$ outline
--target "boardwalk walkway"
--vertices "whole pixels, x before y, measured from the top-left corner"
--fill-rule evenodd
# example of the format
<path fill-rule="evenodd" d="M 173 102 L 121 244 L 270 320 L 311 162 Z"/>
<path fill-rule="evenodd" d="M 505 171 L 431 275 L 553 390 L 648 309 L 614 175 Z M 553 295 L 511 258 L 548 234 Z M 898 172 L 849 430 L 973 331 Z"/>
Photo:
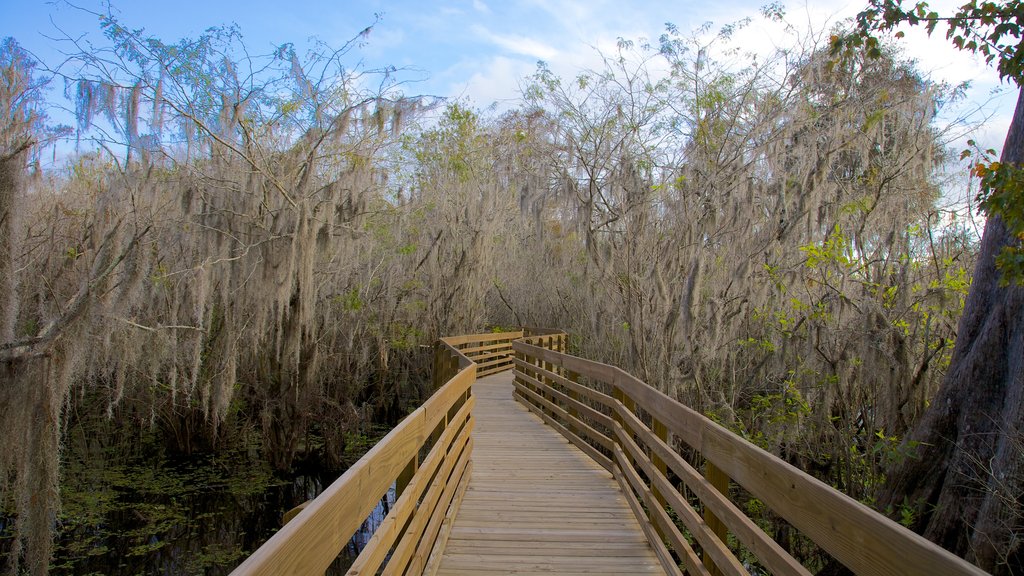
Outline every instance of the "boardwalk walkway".
<path fill-rule="evenodd" d="M 867 576 L 917 575 L 982 576 L 985 572 L 758 447 L 619 368 L 565 353 L 569 337 L 563 332 L 538 330 L 453 336 L 439 340 L 433 360 L 434 393 L 302 510 L 232 573 L 236 576 L 277 576 L 281 574 L 324 574 L 391 487 L 400 495 L 346 574 L 481 576 L 495 574 L 681 574 L 746 576 L 752 570 L 787 576 L 812 576 L 811 572 L 760 526 L 769 513 L 788 522 L 784 543 L 798 542 L 802 558 L 817 566 L 826 553 L 853 572 Z M 512 396 L 514 377 L 516 389 L 528 397 L 529 410 Z M 750 498 L 757 498 L 759 512 L 750 509 Z M 544 411 L 542 421 L 531 410 Z"/>
<path fill-rule="evenodd" d="M 451 575 L 512 574 L 665 574 L 620 490 L 610 474 L 512 398 L 512 372 L 505 372 L 477 380 L 472 389 L 476 399 L 472 478 L 455 519 L 438 574 Z"/>

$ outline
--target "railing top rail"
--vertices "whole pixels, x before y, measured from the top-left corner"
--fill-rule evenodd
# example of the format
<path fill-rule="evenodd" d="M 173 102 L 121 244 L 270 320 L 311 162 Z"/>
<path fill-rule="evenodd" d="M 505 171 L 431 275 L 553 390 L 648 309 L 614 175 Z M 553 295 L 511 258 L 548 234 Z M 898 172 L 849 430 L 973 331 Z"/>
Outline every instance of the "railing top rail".
<path fill-rule="evenodd" d="M 509 332 L 483 333 L 445 337 L 438 339 L 442 342 L 454 348 L 461 345 L 473 342 L 490 341 L 500 342 L 501 341 L 512 341 L 523 337 L 524 331 Z"/>
<path fill-rule="evenodd" d="M 452 409 L 468 392 L 476 379 L 477 365 L 453 346 L 446 343 L 449 353 L 458 358 L 459 370 L 419 407 L 403 420 L 344 473 L 232 572 L 236 575 L 261 575 L 323 573 L 330 565 L 389 488 L 417 457 L 420 451 Z"/>
<path fill-rule="evenodd" d="M 678 437 L 838 560 L 858 574 L 986 574 L 982 570 L 824 483 L 742 438 L 696 411 L 671 398 L 617 367 L 517 341 L 513 343 L 513 350 L 580 375 L 615 387 Z"/>
<path fill-rule="evenodd" d="M 300 573 L 323 573 L 390 487 L 395 485 L 397 493 L 410 486 L 431 491 L 400 496 L 408 501 L 420 501 L 433 493 L 437 511 L 444 507 L 455 483 L 462 483 L 472 444 L 469 434 L 473 421 L 469 413 L 473 403 L 470 388 L 479 373 L 486 374 L 507 368 L 493 357 L 503 348 L 511 352 L 511 342 L 523 336 L 523 331 L 452 336 L 440 339 L 436 361 L 437 391 L 399 424 L 316 498 L 308 503 L 272 537 L 232 572 L 237 575 Z M 403 528 L 415 525 L 433 535 L 441 521 L 436 513 L 428 519 L 416 516 L 393 519 L 387 536 L 376 539 L 402 538 L 394 550 L 403 552 L 403 559 L 414 558 L 416 568 L 422 563 L 422 552 L 434 544 L 433 536 L 422 535 L 422 540 L 410 542 Z M 420 451 L 428 448 L 442 455 L 434 458 L 434 469 L 452 473 L 436 484 L 446 483 L 443 496 L 429 480 L 430 467 L 419 467 Z M 438 435 L 447 441 L 463 438 L 460 445 L 438 446 Z M 451 419 L 453 410 L 460 405 L 468 420 Z M 380 561 L 391 547 L 388 543 L 385 549 L 373 549 L 373 558 Z M 421 506 L 405 506 L 403 510 L 414 509 L 418 515 Z M 371 543 L 357 562 L 372 548 Z M 446 460 L 444 466 L 436 463 L 440 459 Z M 458 463 L 449 459 L 459 457 Z"/>
<path fill-rule="evenodd" d="M 565 334 L 565 332 L 559 329 L 552 328 L 536 327 L 529 326 L 527 327 L 523 327 L 524 337 L 530 337 L 552 335 L 558 335 Z"/>
<path fill-rule="evenodd" d="M 459 369 L 463 370 L 467 368 L 471 365 L 475 365 L 476 364 L 455 346 L 441 339 L 441 344 L 448 350 L 451 355 L 457 357 L 459 360 Z"/>

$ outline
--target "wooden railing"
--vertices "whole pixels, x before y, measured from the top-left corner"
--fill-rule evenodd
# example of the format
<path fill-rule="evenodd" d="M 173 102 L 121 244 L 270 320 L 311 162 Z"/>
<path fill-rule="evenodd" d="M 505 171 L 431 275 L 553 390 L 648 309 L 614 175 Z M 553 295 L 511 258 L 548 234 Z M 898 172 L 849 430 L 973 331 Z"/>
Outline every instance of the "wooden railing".
<path fill-rule="evenodd" d="M 748 575 L 756 564 L 773 574 L 809 575 L 810 571 L 776 542 L 736 505 L 730 495 L 743 489 L 857 575 L 986 574 L 978 568 L 761 449 L 618 368 L 565 354 L 565 336 L 556 334 L 528 337 L 512 344 L 516 354 L 515 397 L 614 475 L 668 574 Z"/>
<path fill-rule="evenodd" d="M 458 507 L 470 476 L 474 401 L 471 390 L 481 365 L 490 374 L 503 365 L 493 355 L 495 343 L 503 341 L 511 354 L 510 341 L 523 335 L 520 331 L 511 335 L 494 334 L 450 338 L 439 343 L 435 355 L 435 373 L 443 377 L 432 397 L 405 419 L 319 496 L 311 501 L 278 532 L 232 573 L 240 575 L 324 574 L 370 513 L 393 486 L 396 492 L 396 500 L 383 521 L 349 569 L 348 574 L 421 574 L 431 571 L 432 550 L 443 548 L 447 536 L 445 519 Z M 504 360 L 505 370 L 512 366 L 509 360 Z M 484 360 L 478 365 L 471 358 Z"/>
<path fill-rule="evenodd" d="M 524 337 L 524 331 L 502 332 L 455 336 L 440 339 L 435 347 L 433 374 L 435 390 L 450 379 L 459 369 L 459 358 L 451 354 L 452 350 L 456 350 L 459 354 L 477 364 L 477 378 L 512 369 L 512 341 Z"/>
<path fill-rule="evenodd" d="M 515 367 L 515 397 L 614 476 L 668 574 L 745 575 L 760 569 L 775 574 L 810 575 L 810 571 L 765 532 L 737 505 L 733 496 L 744 490 L 856 574 L 985 574 L 981 570 L 804 473 L 617 368 L 566 354 L 568 337 L 559 331 L 526 330 L 522 332 L 470 335 L 441 339 L 434 353 L 435 393 L 252 555 L 233 574 L 322 574 L 334 561 L 361 524 L 393 486 L 397 500 L 347 574 L 432 574 L 446 542 L 451 516 L 457 510 L 470 478 L 474 399 L 471 388 L 477 377 Z"/>

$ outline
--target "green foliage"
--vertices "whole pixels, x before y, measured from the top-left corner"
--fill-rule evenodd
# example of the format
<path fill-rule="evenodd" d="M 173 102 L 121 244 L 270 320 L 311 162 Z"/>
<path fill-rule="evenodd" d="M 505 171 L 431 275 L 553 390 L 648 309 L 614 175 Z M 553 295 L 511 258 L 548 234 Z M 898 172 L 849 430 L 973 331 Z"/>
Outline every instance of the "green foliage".
<path fill-rule="evenodd" d="M 1024 168 L 1016 165 L 996 161 L 986 162 L 979 160 L 974 166 L 974 175 L 980 178 L 980 191 L 977 199 L 981 207 L 990 215 L 1001 218 L 1013 240 L 1009 245 L 1003 246 L 996 259 L 1001 275 L 1001 284 L 1006 285 L 1013 283 L 1020 286 L 1024 284 L 1024 248 L 1021 244 L 1024 240 Z"/>
<path fill-rule="evenodd" d="M 360 292 L 358 288 L 353 288 L 344 294 L 335 296 L 333 301 L 340 306 L 345 312 L 358 312 L 364 307 L 364 303 L 360 296 Z"/>
<path fill-rule="evenodd" d="M 800 251 L 806 254 L 805 265 L 809 268 L 818 268 L 826 264 L 836 264 L 844 268 L 852 263 L 848 254 L 850 247 L 849 241 L 841 232 L 838 223 L 832 232 L 823 242 L 801 246 Z"/>
<path fill-rule="evenodd" d="M 899 507 L 899 523 L 908 528 L 912 528 L 917 520 L 919 507 L 910 505 L 910 504 L 905 498 Z"/>
<path fill-rule="evenodd" d="M 946 37 L 957 49 L 981 55 L 989 65 L 994 63 L 1001 78 L 1024 87 L 1024 2 L 1013 0 L 1001 2 L 970 0 L 945 17 L 930 9 L 928 2 L 918 2 L 909 8 L 904 8 L 901 0 L 871 0 L 867 9 L 859 13 L 855 30 L 849 34 L 832 36 L 831 41 L 832 56 L 849 57 L 855 50 L 865 50 L 869 57 L 880 57 L 879 41 L 874 32 L 890 32 L 901 25 L 924 26 L 930 36 L 941 23 L 946 26 Z M 1003 247 L 995 259 L 1002 276 L 1000 283 L 1024 285 L 1024 249 L 1020 246 L 1024 236 L 1024 168 L 989 160 L 989 150 L 975 162 L 973 172 L 981 181 L 978 201 L 986 214 L 1002 218 L 1014 239 L 1011 244 Z M 961 159 L 972 156 L 972 150 L 964 150 Z M 904 36 L 903 31 L 896 31 L 896 38 Z"/>
<path fill-rule="evenodd" d="M 454 176 L 458 182 L 467 183 L 473 175 L 478 148 L 481 144 L 480 121 L 479 115 L 469 107 L 454 100 L 445 108 L 437 127 L 422 134 L 419 140 L 411 144 L 418 164 L 425 168 L 436 167 Z"/>
<path fill-rule="evenodd" d="M 391 343 L 392 348 L 398 350 L 410 351 L 426 341 L 426 334 L 422 329 L 412 326 L 404 325 L 400 323 L 394 323 L 391 327 L 391 332 L 392 336 Z"/>
<path fill-rule="evenodd" d="M 118 463 L 119 458 L 95 456 L 87 460 L 72 459 L 66 466 L 66 478 L 61 487 L 63 506 L 59 521 L 60 527 L 51 574 L 80 573 L 88 566 L 107 566 L 104 571 L 123 572 L 124 568 L 115 570 L 108 564 L 114 551 L 121 555 L 120 561 L 124 566 L 153 561 L 144 559 L 165 548 L 180 548 L 184 542 L 194 539 L 203 541 L 198 552 L 188 559 L 188 572 L 197 573 L 226 568 L 236 564 L 245 554 L 234 541 L 218 542 L 211 526 L 244 512 L 235 508 L 245 502 L 262 498 L 271 487 L 284 485 L 263 463 L 249 461 L 244 452 L 233 452 L 185 465 L 162 459 L 152 462 L 132 460 Z"/>
<path fill-rule="evenodd" d="M 789 378 L 783 382 L 777 391 L 764 392 L 753 395 L 748 404 L 737 413 L 736 422 L 724 423 L 749 441 L 765 449 L 770 451 L 787 442 L 798 442 L 803 433 L 801 428 L 804 420 L 812 413 L 810 404 L 798 388 L 796 374 L 791 372 Z M 709 412 L 709 417 L 713 417 L 714 412 Z"/>
<path fill-rule="evenodd" d="M 876 31 L 890 31 L 903 24 L 914 26 L 922 25 L 931 35 L 940 24 L 947 26 L 945 37 L 958 49 L 979 54 L 990 64 L 995 62 L 1001 78 L 1011 80 L 1024 86 L 1024 50 L 1021 43 L 1024 38 L 1024 4 L 1019 0 L 1012 0 L 999 2 L 971 0 L 958 7 L 954 13 L 944 16 L 932 10 L 927 2 L 918 2 L 905 9 L 901 0 L 870 0 L 868 8 L 858 14 L 856 30 L 851 34 L 831 37 L 831 50 L 834 55 L 857 49 L 865 49 L 870 57 L 879 57 L 879 40 L 872 34 Z M 904 33 L 897 31 L 895 37 L 902 37 Z"/>

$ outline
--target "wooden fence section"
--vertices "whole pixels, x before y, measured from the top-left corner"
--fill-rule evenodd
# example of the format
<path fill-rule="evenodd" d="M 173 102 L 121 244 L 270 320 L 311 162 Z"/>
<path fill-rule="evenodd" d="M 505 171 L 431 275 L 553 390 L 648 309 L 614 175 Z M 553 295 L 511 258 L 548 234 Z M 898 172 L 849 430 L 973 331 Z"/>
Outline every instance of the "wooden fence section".
<path fill-rule="evenodd" d="M 734 486 L 743 488 L 853 572 L 865 575 L 907 575 L 912 574 L 977 575 L 985 572 L 761 449 L 619 369 L 566 354 L 564 334 L 526 337 L 512 344 L 516 354 L 515 396 L 615 476 L 667 572 L 714 575 L 747 575 L 756 563 L 773 574 L 810 575 L 809 571 L 763 531 L 729 498 Z"/>
<path fill-rule="evenodd" d="M 512 341 L 524 337 L 524 331 L 453 336 L 440 339 L 435 348 L 433 376 L 435 390 L 450 379 L 459 369 L 459 358 L 452 356 L 451 349 L 457 350 L 462 356 L 477 364 L 477 378 L 512 369 Z"/>
<path fill-rule="evenodd" d="M 477 365 L 453 346 L 442 343 L 436 357 L 447 369 L 445 382 L 422 406 L 413 412 L 319 496 L 310 503 L 231 574 L 241 575 L 323 574 L 390 488 L 395 485 L 397 500 L 351 568 L 348 574 L 422 574 L 434 547 L 450 509 L 456 508 L 470 476 L 474 401 L 471 390 L 477 374 Z M 463 341 L 465 348 L 477 348 L 471 338 Z"/>
<path fill-rule="evenodd" d="M 436 575 L 441 576 L 481 576 L 558 574 L 563 576 L 604 575 L 662 575 L 666 574 L 613 476 L 513 398 L 513 373 L 507 372 L 480 379 L 475 384 L 473 475 L 444 545 Z"/>

